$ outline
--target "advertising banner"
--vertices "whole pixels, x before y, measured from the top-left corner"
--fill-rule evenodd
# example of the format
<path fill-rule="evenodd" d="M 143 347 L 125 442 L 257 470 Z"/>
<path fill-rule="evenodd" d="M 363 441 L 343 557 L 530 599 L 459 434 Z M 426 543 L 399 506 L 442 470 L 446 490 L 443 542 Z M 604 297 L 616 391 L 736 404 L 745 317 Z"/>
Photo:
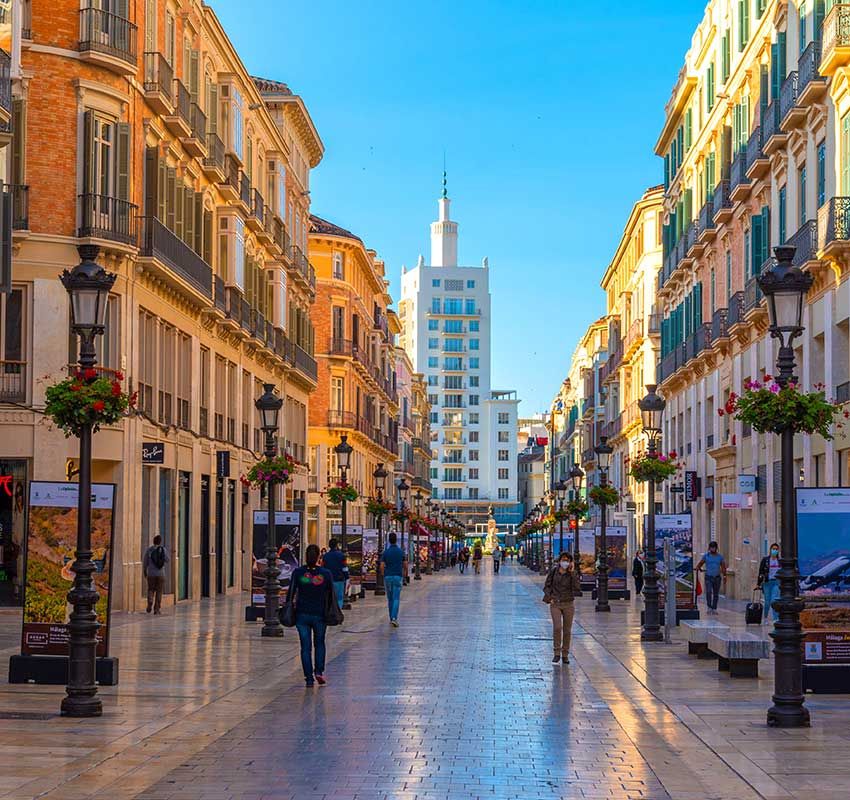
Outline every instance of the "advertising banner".
<path fill-rule="evenodd" d="M 346 542 L 347 560 L 349 571 L 349 580 L 352 585 L 360 585 L 362 579 L 363 565 L 363 539 L 364 529 L 362 525 L 346 524 Z M 331 535 L 342 541 L 342 525 L 333 525 L 331 529 Z"/>
<path fill-rule="evenodd" d="M 276 564 L 280 572 L 278 579 L 283 595 L 289 584 L 292 573 L 301 563 L 301 521 L 300 512 L 275 511 L 275 542 L 277 550 Z M 253 510 L 252 550 L 252 605 L 264 606 L 265 598 L 266 540 L 268 525 L 268 510 Z"/>
<path fill-rule="evenodd" d="M 595 528 L 589 525 L 579 527 L 579 565 L 581 573 L 581 580 L 583 585 L 588 586 L 595 584 L 596 566 L 596 543 Z"/>
<path fill-rule="evenodd" d="M 26 540 L 23 620 L 21 650 L 22 655 L 52 655 L 67 656 L 69 638 L 68 623 L 71 606 L 66 600 L 75 576 L 71 569 L 76 549 L 79 487 L 77 483 L 54 483 L 34 481 L 30 483 L 29 510 L 29 528 Z M 98 658 L 108 655 L 108 630 L 114 523 L 114 484 L 93 484 L 92 489 L 91 538 L 95 571 L 91 577 L 99 597 L 95 608 L 99 625 L 96 651 Z"/>
<path fill-rule="evenodd" d="M 627 582 L 627 528 L 623 526 L 606 526 L 606 535 L 608 570 L 608 583 L 609 589 L 625 589 Z M 600 529 L 596 528 L 595 545 L 596 553 L 600 552 Z"/>
<path fill-rule="evenodd" d="M 799 555 L 800 590 L 807 607 L 801 614 L 801 622 L 805 631 L 804 656 L 806 664 L 825 664 L 850 663 L 850 488 L 797 488 L 796 493 L 796 516 Z"/>
<path fill-rule="evenodd" d="M 657 564 L 659 575 L 659 590 L 663 598 L 666 585 L 666 577 L 664 559 L 664 540 L 668 538 L 672 540 L 675 554 L 676 572 L 676 609 L 692 609 L 696 607 L 693 550 L 692 518 L 690 514 L 674 514 L 672 515 L 655 515 L 655 541 Z M 661 603 L 663 608 L 663 599 L 659 599 Z"/>
<path fill-rule="evenodd" d="M 368 585 L 375 584 L 377 577 L 378 553 L 378 533 L 377 529 L 364 529 L 363 534 L 363 582 Z"/>

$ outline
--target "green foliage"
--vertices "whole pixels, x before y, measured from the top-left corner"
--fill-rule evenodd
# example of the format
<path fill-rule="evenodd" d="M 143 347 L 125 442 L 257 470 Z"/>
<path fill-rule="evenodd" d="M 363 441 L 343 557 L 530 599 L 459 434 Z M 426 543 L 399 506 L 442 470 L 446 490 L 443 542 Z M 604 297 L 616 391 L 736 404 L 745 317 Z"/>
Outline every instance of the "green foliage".
<path fill-rule="evenodd" d="M 271 458 L 266 458 L 254 464 L 249 470 L 246 476 L 241 476 L 240 481 L 246 486 L 257 488 L 272 481 L 285 484 L 290 481 L 297 464 L 287 453 Z"/>
<path fill-rule="evenodd" d="M 676 461 L 676 453 L 672 451 L 669 455 L 660 454 L 639 456 L 631 462 L 630 474 L 633 479 L 639 482 L 645 482 L 651 480 L 660 483 L 674 475 L 680 466 Z"/>
<path fill-rule="evenodd" d="M 334 505 L 340 505 L 344 500 L 347 502 L 353 502 L 357 500 L 359 495 L 354 487 L 340 480 L 335 486 L 328 489 L 327 492 L 329 502 Z"/>
<path fill-rule="evenodd" d="M 616 505 L 620 499 L 620 495 L 616 488 L 608 485 L 604 486 L 599 485 L 592 488 L 588 493 L 589 498 L 597 505 Z"/>
<path fill-rule="evenodd" d="M 98 431 L 102 425 L 116 424 L 136 402 L 136 394 L 130 395 L 123 391 L 120 381 L 124 379 L 120 372 L 114 374 L 114 378 L 100 373 L 93 368 L 84 371 L 77 371 L 74 375 L 47 388 L 45 394 L 45 414 L 64 432 L 66 437 L 77 436 L 86 425 L 91 425 L 94 433 Z"/>

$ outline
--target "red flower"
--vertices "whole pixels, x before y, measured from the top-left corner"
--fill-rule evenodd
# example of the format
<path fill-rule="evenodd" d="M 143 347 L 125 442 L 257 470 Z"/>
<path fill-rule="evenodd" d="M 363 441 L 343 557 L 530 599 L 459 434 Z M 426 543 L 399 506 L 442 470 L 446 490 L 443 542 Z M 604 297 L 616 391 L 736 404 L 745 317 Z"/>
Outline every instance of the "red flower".
<path fill-rule="evenodd" d="M 79 392 L 82 388 L 83 387 L 79 384 L 72 384 L 70 388 L 72 392 Z"/>
<path fill-rule="evenodd" d="M 766 373 L 763 377 L 763 381 L 766 382 L 768 382 L 773 380 L 773 378 L 771 375 L 767 374 Z"/>
<path fill-rule="evenodd" d="M 138 397 L 138 392 L 134 391 L 130 397 L 129 400 L 129 404 L 131 407 L 136 405 Z"/>
<path fill-rule="evenodd" d="M 116 370 L 115 375 L 116 380 L 120 381 L 124 379 L 124 375 L 122 371 L 117 371 Z"/>
<path fill-rule="evenodd" d="M 103 400 L 98 400 L 93 402 L 91 407 L 94 411 L 98 412 L 102 412 L 105 408 L 105 404 Z"/>
<path fill-rule="evenodd" d="M 117 381 L 112 382 L 111 392 L 113 397 L 117 397 L 120 396 L 122 391 L 121 386 Z"/>
<path fill-rule="evenodd" d="M 677 458 L 677 452 L 675 451 L 671 451 L 669 452 L 669 456 L 672 460 L 673 459 Z"/>
<path fill-rule="evenodd" d="M 84 372 L 84 378 L 88 380 L 95 379 L 97 376 L 97 371 L 93 368 L 87 368 Z"/>
<path fill-rule="evenodd" d="M 718 409 L 717 410 L 718 416 L 723 417 L 724 415 L 724 410 L 720 408 Z"/>

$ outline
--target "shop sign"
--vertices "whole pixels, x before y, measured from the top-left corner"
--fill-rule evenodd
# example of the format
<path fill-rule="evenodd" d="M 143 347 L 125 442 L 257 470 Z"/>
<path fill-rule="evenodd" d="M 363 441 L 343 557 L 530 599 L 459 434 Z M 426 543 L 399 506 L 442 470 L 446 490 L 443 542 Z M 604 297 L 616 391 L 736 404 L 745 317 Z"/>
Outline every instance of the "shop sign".
<path fill-rule="evenodd" d="M 160 442 L 142 442 L 142 464 L 164 464 L 164 443 Z"/>
<path fill-rule="evenodd" d="M 746 475 L 738 475 L 738 492 L 742 494 L 751 494 L 757 491 L 757 475 Z"/>
<path fill-rule="evenodd" d="M 221 450 L 216 452 L 216 478 L 230 478 L 230 451 Z"/>
<path fill-rule="evenodd" d="M 697 471 L 686 471 L 684 477 L 685 500 L 691 502 L 696 501 L 700 496 L 700 480 L 696 472 Z"/>

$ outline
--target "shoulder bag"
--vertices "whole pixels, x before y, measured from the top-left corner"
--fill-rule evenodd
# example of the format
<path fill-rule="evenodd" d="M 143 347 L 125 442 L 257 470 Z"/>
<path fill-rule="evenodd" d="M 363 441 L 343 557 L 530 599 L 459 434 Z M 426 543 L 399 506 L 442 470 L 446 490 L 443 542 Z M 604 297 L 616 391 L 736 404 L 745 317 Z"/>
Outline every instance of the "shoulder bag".
<path fill-rule="evenodd" d="M 291 584 L 287 600 L 279 610 L 278 614 L 280 623 L 285 627 L 291 628 L 295 626 L 295 616 L 294 596 L 297 591 L 295 584 Z"/>
<path fill-rule="evenodd" d="M 326 594 L 324 614 L 324 621 L 329 626 L 338 626 L 344 623 L 344 615 L 337 602 L 335 594 L 330 588 Z"/>

